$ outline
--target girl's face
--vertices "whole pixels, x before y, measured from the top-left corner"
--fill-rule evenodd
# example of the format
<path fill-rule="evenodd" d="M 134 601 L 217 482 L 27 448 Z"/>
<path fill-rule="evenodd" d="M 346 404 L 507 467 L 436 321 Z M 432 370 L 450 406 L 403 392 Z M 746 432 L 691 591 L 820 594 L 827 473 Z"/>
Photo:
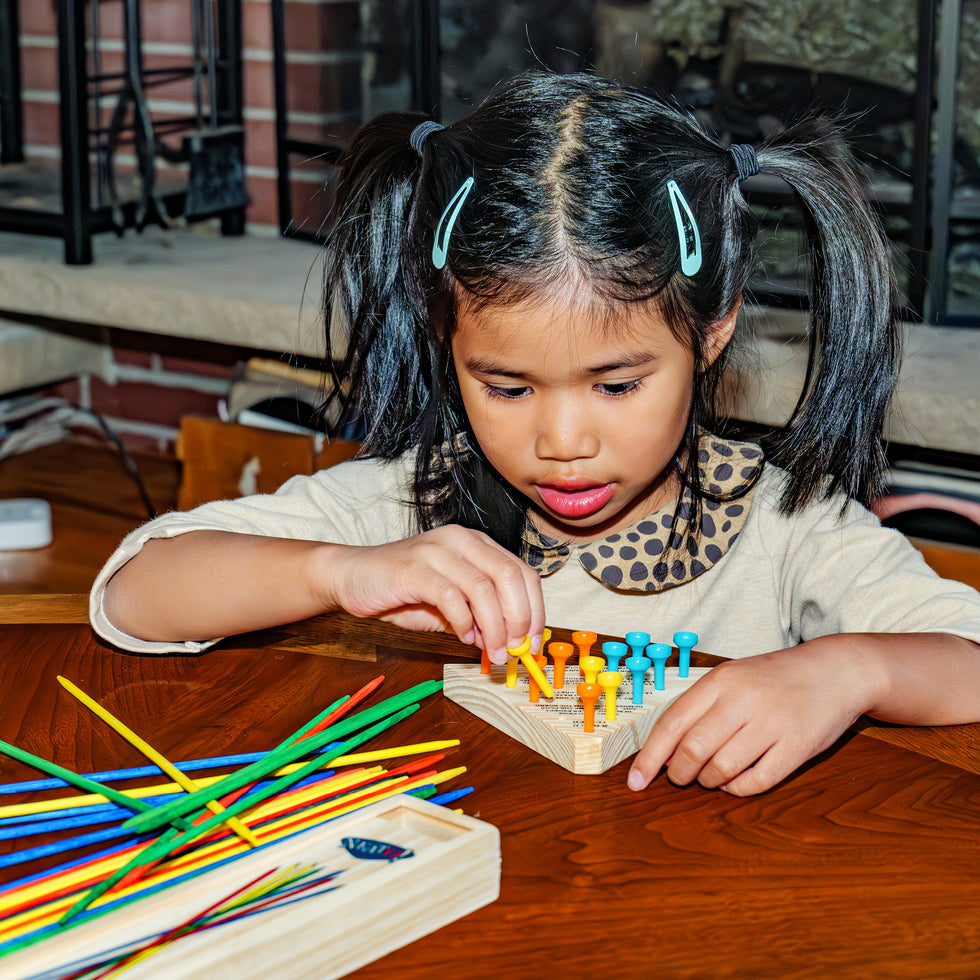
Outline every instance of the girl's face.
<path fill-rule="evenodd" d="M 573 542 L 589 542 L 628 526 L 670 503 L 679 492 L 673 461 L 688 424 L 694 375 L 694 356 L 675 336 L 652 304 L 623 304 L 610 320 L 598 319 L 587 304 L 556 298 L 535 297 L 515 305 L 474 309 L 461 304 L 451 348 L 463 401 L 472 430 L 490 464 L 531 502 L 533 524 L 546 535 Z M 738 307 L 717 326 L 707 357 L 713 361 L 731 337 Z"/>

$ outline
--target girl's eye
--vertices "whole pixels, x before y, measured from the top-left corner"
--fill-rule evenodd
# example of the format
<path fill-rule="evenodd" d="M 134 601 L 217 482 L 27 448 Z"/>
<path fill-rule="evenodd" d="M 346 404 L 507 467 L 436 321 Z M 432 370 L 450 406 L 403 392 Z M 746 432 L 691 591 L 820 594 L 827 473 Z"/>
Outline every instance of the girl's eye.
<path fill-rule="evenodd" d="M 642 382 L 638 379 L 629 381 L 616 383 L 600 383 L 594 387 L 603 393 L 613 397 L 626 395 L 636 390 Z"/>
<path fill-rule="evenodd" d="M 512 400 L 520 398 L 529 392 L 531 388 L 525 387 L 505 387 L 490 385 L 485 386 L 487 393 L 490 397 Z"/>

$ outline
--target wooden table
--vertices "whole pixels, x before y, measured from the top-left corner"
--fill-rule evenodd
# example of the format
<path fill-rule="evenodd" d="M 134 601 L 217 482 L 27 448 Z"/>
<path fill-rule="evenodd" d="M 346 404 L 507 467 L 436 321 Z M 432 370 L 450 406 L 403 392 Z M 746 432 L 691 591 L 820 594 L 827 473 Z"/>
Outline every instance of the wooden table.
<path fill-rule="evenodd" d="M 500 900 L 358 971 L 357 978 L 536 977 L 551 969 L 556 977 L 977 977 L 980 973 L 980 725 L 936 731 L 874 727 L 852 733 L 774 790 L 756 798 L 738 799 L 696 787 L 677 788 L 661 778 L 639 795 L 625 788 L 626 762 L 600 776 L 575 776 L 553 765 L 443 698 L 435 697 L 397 730 L 400 738 L 461 738 L 446 764 L 466 764 L 476 792 L 464 800 L 466 812 L 501 828 L 503 870 Z M 420 680 L 441 676 L 442 664 L 473 652 L 446 637 L 423 637 L 373 623 L 332 615 L 289 630 L 248 635 L 198 657 L 140 657 L 117 652 L 100 643 L 85 625 L 11 625 L 0 631 L 0 738 L 82 772 L 140 763 L 136 754 L 61 689 L 55 674 L 66 674 L 172 759 L 269 748 L 339 695 L 384 672 L 383 690 L 393 694 Z M 33 771 L 0 756 L 2 781 L 36 777 Z"/>

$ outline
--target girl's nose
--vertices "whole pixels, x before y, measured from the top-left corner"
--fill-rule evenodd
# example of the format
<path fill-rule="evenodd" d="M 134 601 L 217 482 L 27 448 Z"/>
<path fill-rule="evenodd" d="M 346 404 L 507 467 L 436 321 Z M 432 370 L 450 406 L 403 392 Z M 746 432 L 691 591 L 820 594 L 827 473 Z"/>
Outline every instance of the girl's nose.
<path fill-rule="evenodd" d="M 545 414 L 539 421 L 535 450 L 538 458 L 565 461 L 595 457 L 599 452 L 600 440 L 594 426 L 585 412 L 566 411 Z"/>

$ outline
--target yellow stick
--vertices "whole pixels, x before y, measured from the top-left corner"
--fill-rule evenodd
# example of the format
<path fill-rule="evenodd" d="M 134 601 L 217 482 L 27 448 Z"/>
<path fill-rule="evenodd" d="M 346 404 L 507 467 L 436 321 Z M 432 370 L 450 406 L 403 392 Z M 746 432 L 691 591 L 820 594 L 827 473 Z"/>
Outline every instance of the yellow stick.
<path fill-rule="evenodd" d="M 106 877 L 124 864 L 130 856 L 128 852 L 108 856 L 86 866 L 64 872 L 53 878 L 49 878 L 5 892 L 0 897 L 0 939 L 6 938 L 8 929 L 14 929 L 39 913 L 37 908 L 4 918 L 7 910 L 26 902 L 37 902 L 47 893 L 55 890 L 82 888 L 93 881 Z M 340 792 L 349 785 L 371 775 L 384 774 L 384 768 L 379 766 L 371 770 L 349 773 L 331 778 L 328 782 L 335 791 Z M 188 863 L 191 859 L 209 857 L 218 849 L 229 844 L 227 840 L 202 846 L 191 854 L 175 859 L 170 867 L 186 871 Z M 265 843 L 274 838 L 269 836 L 281 822 L 276 822 L 258 831 L 260 842 Z M 61 912 L 70 906 L 72 900 L 70 896 L 57 900 Z M 231 844 L 234 850 L 243 852 L 246 848 L 241 844 Z M 119 895 L 129 894 L 129 890 L 122 890 Z M 311 814 L 318 811 L 311 809 Z"/>
<path fill-rule="evenodd" d="M 331 819 L 361 808 L 368 804 L 357 799 L 365 790 L 359 788 L 346 796 L 326 801 L 303 814 L 291 814 L 258 830 L 261 844 L 266 844 L 309 828 L 320 822 L 326 812 Z M 96 908 L 104 902 L 125 898 L 150 884 L 159 885 L 183 874 L 205 867 L 215 859 L 215 852 L 225 846 L 229 851 L 221 857 L 245 851 L 240 843 L 224 841 L 205 846 L 174 860 L 166 868 L 127 888 L 113 892 L 110 897 L 100 897 L 91 907 Z M 68 895 L 54 900 L 45 907 L 38 908 L 4 919 L 0 931 L 0 942 L 53 923 L 73 904 L 77 895 Z M 410 779 L 401 777 L 392 779 L 389 787 L 371 795 L 370 803 L 403 793 L 407 784 L 419 780 L 417 776 Z M 466 767 L 458 767 L 425 778 L 424 784 L 438 785 L 466 772 Z M 126 856 L 105 859 L 105 871 L 110 872 L 125 862 Z M 68 875 L 58 886 L 70 884 L 75 875 Z"/>
<path fill-rule="evenodd" d="M 411 755 L 440 751 L 461 744 L 458 739 L 413 744 L 340 756 L 330 761 L 330 768 L 347 765 L 358 765 Z M 85 794 L 0 807 L 0 818 L 30 815 L 83 806 L 104 804 L 109 801 L 102 794 Z M 182 788 L 176 783 L 171 782 L 127 790 L 126 795 L 137 799 L 174 792 Z M 195 782 L 198 787 L 206 787 L 225 777 L 220 775 L 197 778 Z M 273 776 L 287 775 L 305 763 L 292 763 L 277 770 Z"/>
<path fill-rule="evenodd" d="M 198 784 L 175 766 L 170 761 L 106 709 L 65 677 L 57 674 L 57 679 L 65 689 L 124 738 L 145 755 L 167 775 L 177 782 L 181 788 L 187 792 L 194 792 L 200 788 Z M 230 829 L 243 840 L 252 846 L 258 846 L 258 839 L 238 818 L 231 816 L 225 821 Z M 211 801 L 206 804 L 209 811 L 216 815 L 223 813 L 225 809 L 216 801 Z"/>

